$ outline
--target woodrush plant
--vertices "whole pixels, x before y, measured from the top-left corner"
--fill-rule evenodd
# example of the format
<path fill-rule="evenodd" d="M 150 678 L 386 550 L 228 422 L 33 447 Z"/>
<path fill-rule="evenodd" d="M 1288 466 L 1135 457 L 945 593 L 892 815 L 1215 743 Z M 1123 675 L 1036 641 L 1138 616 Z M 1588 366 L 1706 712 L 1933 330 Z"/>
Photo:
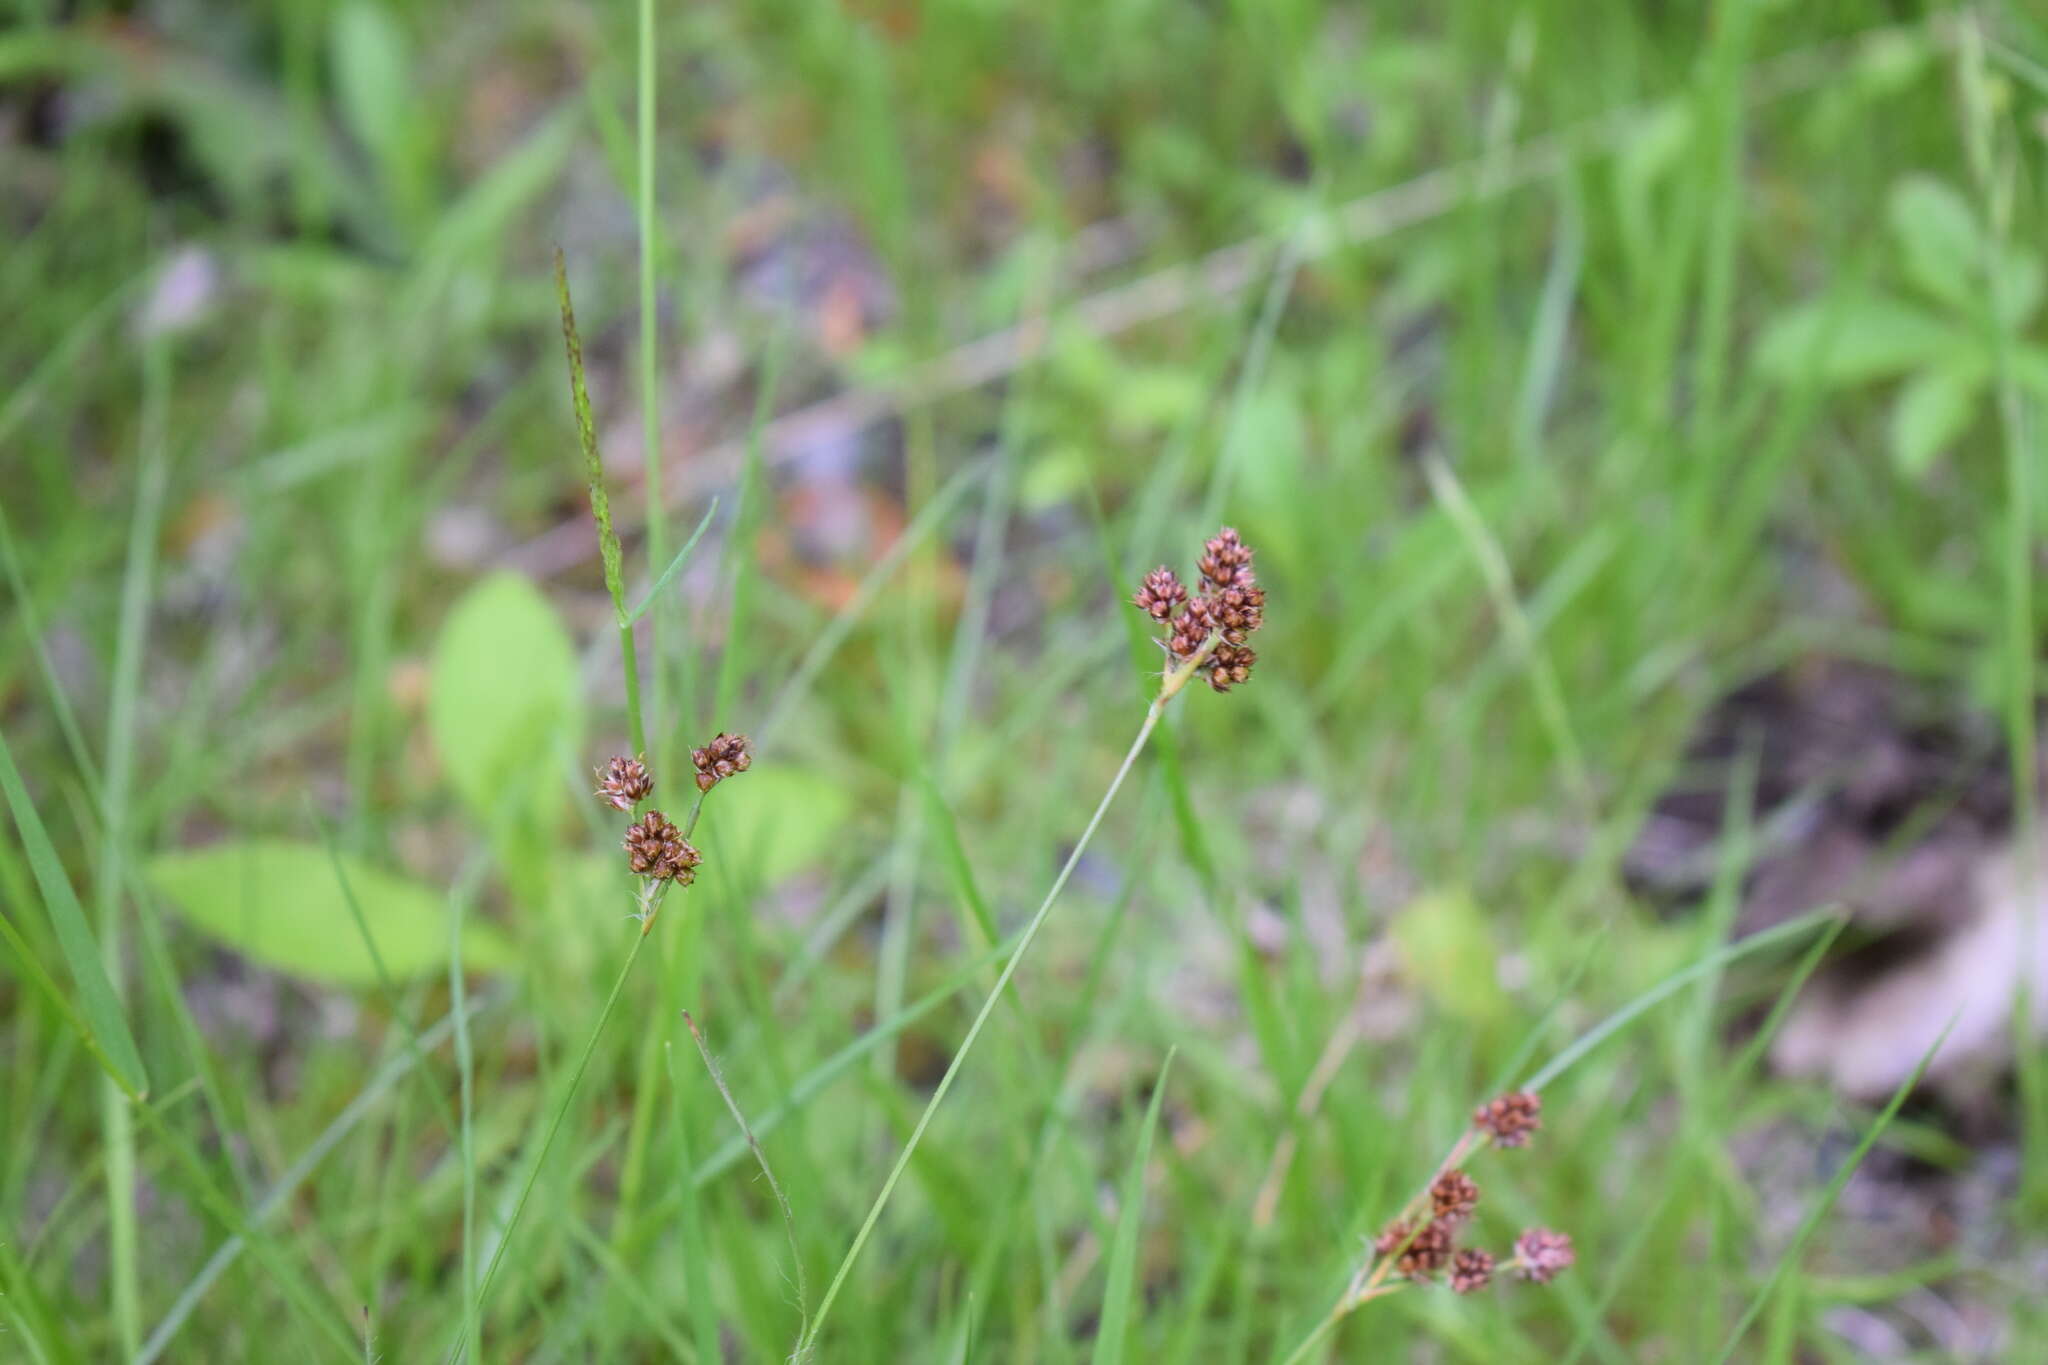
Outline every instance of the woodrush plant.
<path fill-rule="evenodd" d="M 1202 674 L 1219 694 L 1248 681 L 1256 656 L 1245 642 L 1263 623 L 1264 594 L 1252 566 L 1254 551 L 1227 525 L 1205 543 L 1197 567 L 1202 592 L 1191 596 L 1173 571 L 1163 566 L 1145 575 L 1131 602 L 1164 629 L 1158 642 L 1169 662 L 1135 736 L 1097 806 L 999 974 L 902 1149 L 798 1341 L 793 1360 L 809 1360 L 831 1310 L 938 1109 L 946 1097 L 987 1022 L 1171 700 L 1195 677 Z"/>

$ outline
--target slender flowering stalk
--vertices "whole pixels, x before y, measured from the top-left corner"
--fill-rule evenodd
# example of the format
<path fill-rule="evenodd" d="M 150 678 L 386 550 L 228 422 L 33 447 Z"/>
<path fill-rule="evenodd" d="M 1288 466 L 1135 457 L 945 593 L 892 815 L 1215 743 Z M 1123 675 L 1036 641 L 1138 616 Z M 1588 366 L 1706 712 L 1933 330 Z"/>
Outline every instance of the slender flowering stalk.
<path fill-rule="evenodd" d="M 1463 1296 L 1485 1289 L 1502 1270 L 1533 1284 L 1547 1284 L 1575 1262 L 1571 1238 L 1543 1227 L 1526 1229 L 1515 1242 L 1512 1256 L 1504 1262 L 1483 1248 L 1456 1246 L 1457 1233 L 1471 1219 L 1480 1199 L 1480 1187 L 1464 1168 L 1467 1159 L 1480 1147 L 1520 1148 L 1541 1125 L 1541 1100 L 1533 1091 L 1509 1092 L 1476 1108 L 1471 1122 L 1420 1189 L 1374 1241 L 1372 1255 L 1359 1267 L 1328 1313 L 1286 1359 L 1285 1365 L 1295 1365 L 1344 1318 L 1366 1303 L 1409 1286 L 1429 1283 L 1446 1270 L 1448 1289 Z"/>
<path fill-rule="evenodd" d="M 937 1110 L 946 1097 L 982 1031 L 1158 723 L 1167 704 L 1197 675 L 1205 671 L 1225 637 L 1210 625 L 1205 604 L 1191 625 L 1189 616 L 1204 599 L 1189 599 L 1177 613 L 1186 591 L 1170 571 L 1162 568 L 1148 575 L 1131 601 L 1142 611 L 1170 629 L 1165 644 L 1173 658 L 1133 740 L 1107 788 L 976 1015 L 835 1272 L 810 1323 L 799 1339 L 793 1359 L 809 1360 L 831 1310 Z M 1205 566 L 1223 545 L 1233 575 L 1241 573 L 1248 588 L 1251 551 L 1240 542 L 1235 531 L 1227 529 L 1205 546 Z"/>

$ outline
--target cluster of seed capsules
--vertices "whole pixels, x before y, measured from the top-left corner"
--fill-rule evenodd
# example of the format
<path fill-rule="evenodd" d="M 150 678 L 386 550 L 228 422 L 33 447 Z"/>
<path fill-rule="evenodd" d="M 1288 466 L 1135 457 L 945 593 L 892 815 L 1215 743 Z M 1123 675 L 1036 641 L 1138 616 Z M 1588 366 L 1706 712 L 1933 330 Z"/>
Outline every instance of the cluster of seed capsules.
<path fill-rule="evenodd" d="M 1235 528 L 1225 527 L 1206 542 L 1198 566 L 1202 591 L 1192 597 L 1172 569 L 1162 566 L 1145 575 L 1132 603 L 1167 629 L 1162 645 L 1181 662 L 1196 657 L 1213 634 L 1219 639 L 1200 666 L 1216 692 L 1225 692 L 1247 681 L 1257 656 L 1246 641 L 1263 624 L 1264 589 L 1258 585 L 1252 566 L 1253 550 L 1244 544 Z"/>
<path fill-rule="evenodd" d="M 1499 1271 L 1538 1284 L 1547 1284 L 1575 1262 L 1575 1253 L 1570 1236 L 1542 1227 L 1526 1228 L 1514 1242 L 1511 1255 L 1504 1263 L 1484 1248 L 1456 1246 L 1458 1231 L 1469 1221 L 1480 1197 L 1479 1186 L 1466 1172 L 1452 1165 L 1438 1173 L 1427 1194 L 1427 1207 L 1389 1224 L 1374 1242 L 1375 1255 L 1393 1272 L 1422 1283 L 1445 1273 L 1452 1292 L 1470 1295 L 1488 1285 Z M 1541 1125 L 1540 1097 L 1530 1092 L 1511 1092 L 1477 1108 L 1472 1124 L 1478 1135 L 1502 1148 L 1521 1148 Z"/>
<path fill-rule="evenodd" d="M 631 871 L 646 880 L 691 885 L 703 858 L 679 827 L 659 810 L 650 809 L 626 829 L 623 844 Z M 597 799 L 617 810 L 629 814 L 653 793 L 653 777 L 641 758 L 615 757 L 598 773 Z M 707 792 L 718 782 L 748 769 L 752 759 L 746 735 L 721 733 L 707 744 L 691 752 L 698 791 Z"/>

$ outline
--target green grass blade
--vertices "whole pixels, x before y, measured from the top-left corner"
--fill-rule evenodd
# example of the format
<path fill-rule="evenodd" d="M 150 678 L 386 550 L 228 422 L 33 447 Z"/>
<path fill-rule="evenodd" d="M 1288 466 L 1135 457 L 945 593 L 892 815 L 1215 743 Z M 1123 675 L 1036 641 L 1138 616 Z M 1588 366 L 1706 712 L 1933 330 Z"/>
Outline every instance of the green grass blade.
<path fill-rule="evenodd" d="M 664 589 L 689 559 L 698 542 L 712 521 L 718 508 L 719 501 L 715 496 L 697 526 L 663 572 L 645 594 L 639 604 L 626 614 L 623 624 L 630 626 L 640 620 L 652 607 Z"/>
<path fill-rule="evenodd" d="M 1882 1111 L 1815 1200 L 1787 1248 L 1735 1324 L 1716 1360 L 1716 1365 L 1726 1365 L 1750 1327 L 1768 1303 L 1794 1261 L 1823 1222 L 1858 1167 L 1916 1087 L 1953 1026 L 1953 1018 L 1920 1058 L 1911 1074 L 1899 1085 Z"/>
<path fill-rule="evenodd" d="M 80 1004 L 96 1044 L 113 1063 L 115 1078 L 130 1100 L 140 1100 L 147 1092 L 147 1076 L 121 1006 L 106 971 L 96 939 L 40 817 L 30 799 L 4 736 L 0 736 L 0 780 L 58 941 L 80 994 Z"/>
<path fill-rule="evenodd" d="M 1111 1248 L 1101 1315 L 1092 1358 L 1093 1365 L 1122 1365 L 1136 1297 L 1137 1256 L 1145 1206 L 1145 1176 L 1174 1054 L 1170 1050 L 1156 1081 L 1133 1156 L 1125 1178 L 1116 1228 Z"/>
<path fill-rule="evenodd" d="M 1562 1051 L 1520 1087 L 1526 1090 L 1540 1092 L 1607 1039 L 1626 1027 L 1638 1017 L 1697 978 L 1720 970 L 1733 962 L 1812 931 L 1839 919 L 1841 913 L 1831 910 L 1813 911 L 1735 944 L 1731 944 L 1675 972 L 1622 1007 Z"/>
<path fill-rule="evenodd" d="M 416 1047 L 387 1062 L 282 1174 L 268 1193 L 251 1208 L 246 1222 L 254 1229 L 275 1216 L 314 1172 L 407 1075 L 424 1066 L 424 1054 L 445 1042 L 455 1029 L 457 1016 L 453 1012 L 419 1034 Z M 150 1334 L 136 1360 L 136 1365 L 152 1365 L 190 1318 L 202 1299 L 245 1249 L 248 1239 L 238 1231 L 226 1239 L 180 1292 L 169 1309 Z M 491 1007 L 496 1000 L 487 994 L 468 1002 L 465 1017 L 472 1019 Z"/>

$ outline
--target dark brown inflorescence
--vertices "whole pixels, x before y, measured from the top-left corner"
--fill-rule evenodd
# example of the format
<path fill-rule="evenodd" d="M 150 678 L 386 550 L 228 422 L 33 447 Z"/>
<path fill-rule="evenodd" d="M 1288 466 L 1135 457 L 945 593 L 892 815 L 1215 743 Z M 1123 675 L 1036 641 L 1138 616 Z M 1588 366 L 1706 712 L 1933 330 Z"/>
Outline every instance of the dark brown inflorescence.
<path fill-rule="evenodd" d="M 1575 1251 L 1570 1236 L 1542 1227 L 1534 1227 L 1524 1231 L 1516 1240 L 1514 1268 L 1523 1279 L 1539 1284 L 1547 1284 L 1575 1262 Z"/>
<path fill-rule="evenodd" d="M 1248 680 L 1257 656 L 1246 641 L 1263 623 L 1264 590 L 1257 584 L 1252 565 L 1253 551 L 1227 526 L 1206 542 L 1198 566 L 1203 591 L 1191 597 L 1172 570 L 1162 567 L 1147 574 L 1132 600 L 1136 607 L 1167 628 L 1164 646 L 1177 661 L 1196 659 L 1214 635 L 1216 642 L 1199 667 L 1216 691 L 1223 692 Z"/>
<path fill-rule="evenodd" d="M 1479 1248 L 1465 1248 L 1456 1253 L 1450 1265 L 1449 1286 L 1454 1292 L 1462 1295 L 1476 1292 L 1490 1284 L 1496 1261 L 1491 1253 Z"/>
<path fill-rule="evenodd" d="M 1188 600 L 1187 590 L 1170 568 L 1162 566 L 1147 574 L 1133 597 L 1133 604 L 1157 621 L 1162 623 L 1170 621 L 1178 607 Z"/>
<path fill-rule="evenodd" d="M 1397 1220 L 1387 1225 L 1375 1240 L 1374 1249 L 1379 1257 L 1395 1257 L 1395 1270 L 1413 1279 L 1426 1279 L 1448 1264 L 1453 1250 L 1451 1229 L 1446 1223 L 1433 1220 L 1418 1227 L 1406 1220 Z"/>
<path fill-rule="evenodd" d="M 1477 1203 L 1480 1192 L 1476 1182 L 1462 1170 L 1453 1169 L 1442 1172 L 1432 1184 L 1430 1194 L 1434 1216 L 1447 1224 L 1455 1225 L 1470 1217 Z"/>
<path fill-rule="evenodd" d="M 599 784 L 594 795 L 620 812 L 630 812 L 637 803 L 651 794 L 653 785 L 648 769 L 639 758 L 613 757 L 606 767 L 598 772 Z"/>
<path fill-rule="evenodd" d="M 1539 1096 L 1532 1092 L 1518 1091 L 1508 1093 L 1480 1106 L 1474 1113 L 1473 1125 L 1489 1134 L 1498 1147 L 1515 1148 L 1526 1145 L 1530 1134 L 1540 1128 L 1541 1104 Z"/>
<path fill-rule="evenodd" d="M 705 746 L 692 751 L 691 758 L 696 771 L 696 783 L 700 791 L 707 791 L 719 781 L 747 770 L 752 760 L 746 735 L 720 733 Z"/>
<path fill-rule="evenodd" d="M 692 882 L 702 855 L 683 838 L 680 830 L 658 810 L 651 810 L 627 829 L 623 846 L 628 855 L 631 870 L 637 875 L 655 880 L 671 880 L 685 887 Z"/>

